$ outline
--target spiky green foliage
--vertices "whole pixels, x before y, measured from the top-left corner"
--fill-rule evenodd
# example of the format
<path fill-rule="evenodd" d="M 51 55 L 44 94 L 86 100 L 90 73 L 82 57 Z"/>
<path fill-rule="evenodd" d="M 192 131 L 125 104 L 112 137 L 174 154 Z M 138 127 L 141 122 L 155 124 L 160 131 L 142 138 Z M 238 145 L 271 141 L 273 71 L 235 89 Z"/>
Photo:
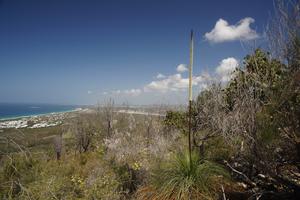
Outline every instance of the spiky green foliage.
<path fill-rule="evenodd" d="M 175 156 L 172 160 L 166 163 L 161 164 L 160 167 L 153 172 L 150 187 L 146 187 L 141 189 L 139 195 L 139 199 L 157 199 L 166 200 L 170 199 L 174 200 L 197 199 L 211 199 L 217 196 L 217 191 L 220 186 L 218 183 L 222 182 L 224 177 L 228 177 L 227 173 L 222 167 L 215 163 L 205 160 L 201 160 L 197 154 L 193 152 L 191 162 L 187 153 L 180 153 Z"/>

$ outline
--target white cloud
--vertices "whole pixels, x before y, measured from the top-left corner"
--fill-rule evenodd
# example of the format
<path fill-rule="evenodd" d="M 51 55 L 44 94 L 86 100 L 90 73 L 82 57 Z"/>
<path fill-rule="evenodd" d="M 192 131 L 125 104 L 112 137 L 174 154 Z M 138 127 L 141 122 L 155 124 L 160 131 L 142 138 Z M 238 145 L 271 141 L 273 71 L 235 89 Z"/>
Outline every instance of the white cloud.
<path fill-rule="evenodd" d="M 166 77 L 166 76 L 160 73 L 156 76 L 157 79 L 161 79 Z"/>
<path fill-rule="evenodd" d="M 188 69 L 186 64 L 179 64 L 176 69 L 177 72 L 181 73 L 187 71 Z"/>
<path fill-rule="evenodd" d="M 145 86 L 144 89 L 145 92 L 153 91 L 156 92 L 160 92 L 177 91 L 181 91 L 188 88 L 189 83 L 189 79 L 188 78 L 184 78 L 180 75 L 182 74 L 173 74 L 175 75 L 171 75 L 164 79 L 163 80 L 153 81 Z M 210 76 L 208 75 L 199 75 L 201 76 L 197 76 L 193 77 L 193 85 L 202 87 L 203 85 L 201 84 L 206 84 L 210 78 Z"/>
<path fill-rule="evenodd" d="M 92 94 L 93 92 L 89 90 L 87 92 L 88 94 Z"/>
<path fill-rule="evenodd" d="M 229 25 L 227 21 L 222 19 L 220 19 L 216 22 L 215 26 L 212 31 L 205 34 L 205 38 L 211 42 L 215 43 L 226 42 L 224 41 L 243 40 L 250 40 L 255 39 L 259 37 L 255 30 L 251 29 L 250 24 L 255 22 L 253 21 L 256 21 L 252 18 L 248 17 L 241 20 L 235 25 Z"/>
<path fill-rule="evenodd" d="M 104 92 L 101 94 L 106 95 L 110 95 L 108 94 L 117 95 L 123 95 L 136 96 L 140 95 L 142 92 L 142 90 L 140 89 L 131 89 L 127 90 L 114 90 L 108 93 L 109 92 Z"/>
<path fill-rule="evenodd" d="M 225 82 L 229 81 L 232 77 L 232 74 L 234 71 L 238 66 L 238 60 L 232 57 L 228 57 L 230 58 L 223 59 L 219 64 L 216 69 L 216 73 L 219 77 L 221 81 L 221 82 Z"/>
<path fill-rule="evenodd" d="M 147 84 L 142 88 L 135 89 L 119 90 L 115 90 L 105 94 L 120 95 L 119 97 L 128 96 L 136 97 L 142 95 L 146 95 L 146 93 L 150 94 L 150 95 L 154 94 L 165 95 L 164 94 L 171 98 L 177 92 L 187 91 L 189 85 L 189 81 L 188 77 L 183 77 L 182 73 L 177 73 L 172 75 L 166 76 L 159 73 L 154 79 L 154 80 Z M 211 74 L 207 73 L 203 73 L 200 75 L 193 76 L 193 85 L 196 90 L 200 91 L 207 88 L 211 81 L 219 80 L 220 82 L 225 83 L 233 77 L 232 73 L 238 66 L 238 60 L 232 57 L 228 57 L 230 58 L 223 59 L 215 69 L 215 73 Z M 179 93 L 179 95 L 183 95 L 183 93 Z"/>
<path fill-rule="evenodd" d="M 142 91 L 139 89 L 133 89 L 129 90 L 124 90 L 123 93 L 131 96 L 136 96 L 140 95 Z"/>

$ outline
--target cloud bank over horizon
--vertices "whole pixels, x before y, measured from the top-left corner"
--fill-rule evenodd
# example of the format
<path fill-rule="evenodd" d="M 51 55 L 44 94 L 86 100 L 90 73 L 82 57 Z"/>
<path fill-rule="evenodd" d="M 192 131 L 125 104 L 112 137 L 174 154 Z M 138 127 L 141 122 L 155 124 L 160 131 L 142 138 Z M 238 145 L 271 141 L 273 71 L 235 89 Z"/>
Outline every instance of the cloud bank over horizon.
<path fill-rule="evenodd" d="M 181 64 L 176 67 L 176 73 L 167 76 L 160 73 L 158 73 L 154 80 L 149 83 L 145 84 L 142 88 L 137 88 L 122 90 L 115 90 L 108 92 L 103 92 L 102 95 L 107 96 L 111 96 L 136 97 L 146 95 L 152 95 L 157 96 L 162 95 L 167 96 L 173 94 L 177 94 L 181 97 L 184 97 L 185 93 L 184 92 L 188 90 L 189 80 L 187 74 L 186 77 L 180 74 L 188 70 L 187 65 L 185 64 Z M 233 77 L 233 73 L 239 65 L 239 61 L 233 57 L 229 57 L 220 61 L 218 65 L 214 69 L 214 71 L 210 73 L 204 72 L 193 76 L 193 82 L 194 90 L 200 91 L 204 90 L 212 83 L 219 82 L 222 84 L 226 84 Z"/>

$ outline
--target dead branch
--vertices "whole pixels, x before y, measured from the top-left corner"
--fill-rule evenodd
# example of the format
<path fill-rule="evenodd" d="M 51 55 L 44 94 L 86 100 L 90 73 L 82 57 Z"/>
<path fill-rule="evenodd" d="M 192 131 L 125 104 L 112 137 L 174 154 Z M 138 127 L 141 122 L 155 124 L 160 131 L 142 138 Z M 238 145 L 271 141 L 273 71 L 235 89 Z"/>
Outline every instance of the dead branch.
<path fill-rule="evenodd" d="M 245 182 L 253 187 L 257 186 L 255 185 L 257 184 L 252 181 L 251 180 L 250 178 L 243 173 L 239 171 L 234 168 L 225 160 L 223 161 L 225 165 L 231 169 L 232 172 L 233 170 L 233 172 L 238 174 L 242 176 L 245 180 Z"/>

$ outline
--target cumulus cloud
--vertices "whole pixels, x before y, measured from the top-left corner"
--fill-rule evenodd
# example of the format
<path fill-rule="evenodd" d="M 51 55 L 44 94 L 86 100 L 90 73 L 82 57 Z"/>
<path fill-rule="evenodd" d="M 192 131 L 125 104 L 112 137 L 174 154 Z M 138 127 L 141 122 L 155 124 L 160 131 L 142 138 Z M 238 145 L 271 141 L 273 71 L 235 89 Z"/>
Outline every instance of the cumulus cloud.
<path fill-rule="evenodd" d="M 222 82 L 226 82 L 230 80 L 232 78 L 232 74 L 234 71 L 238 66 L 238 60 L 232 57 L 228 57 L 230 58 L 223 59 L 219 64 L 216 69 L 216 73 Z"/>
<path fill-rule="evenodd" d="M 169 76 L 164 79 L 156 81 L 153 81 L 148 84 L 144 87 L 144 91 L 147 92 L 153 91 L 156 92 L 160 92 L 177 91 L 181 91 L 188 88 L 189 83 L 189 79 L 187 78 L 183 78 L 181 74 L 175 74 Z M 193 85 L 201 87 L 205 87 L 205 86 L 210 78 L 210 76 L 208 75 L 199 75 L 201 76 L 197 76 L 193 77 Z"/>
<path fill-rule="evenodd" d="M 166 76 L 160 73 L 156 76 L 157 79 L 161 79 L 166 77 Z"/>
<path fill-rule="evenodd" d="M 241 20 L 235 25 L 229 25 L 227 21 L 222 19 L 220 19 L 216 22 L 215 26 L 212 31 L 205 34 L 205 38 L 209 41 L 215 43 L 237 40 L 250 40 L 255 39 L 259 37 L 255 30 L 251 29 L 250 24 L 255 22 L 253 21 L 256 21 L 252 18 L 248 17 Z"/>
<path fill-rule="evenodd" d="M 184 77 L 181 73 L 178 73 L 167 76 L 159 73 L 154 80 L 147 84 L 142 88 L 137 89 L 119 90 L 115 90 L 105 94 L 110 95 L 110 94 L 115 95 L 126 95 L 134 97 L 139 96 L 144 93 L 154 92 L 155 93 L 163 93 L 172 94 L 166 92 L 177 92 L 186 91 L 189 85 L 189 81 L 188 77 Z M 200 75 L 193 76 L 193 85 L 197 90 L 201 90 L 206 89 L 211 81 L 219 80 L 223 83 L 227 82 L 233 77 L 232 73 L 238 66 L 238 60 L 232 57 L 228 57 L 230 58 L 223 59 L 215 69 L 215 72 L 211 74 L 207 73 L 203 73 Z M 187 70 L 186 66 L 182 64 L 178 66 L 176 70 L 182 72 Z M 180 70 L 177 69 L 181 68 Z"/>
<path fill-rule="evenodd" d="M 181 73 L 187 71 L 188 69 L 186 64 L 179 64 L 176 69 L 177 72 Z"/>

